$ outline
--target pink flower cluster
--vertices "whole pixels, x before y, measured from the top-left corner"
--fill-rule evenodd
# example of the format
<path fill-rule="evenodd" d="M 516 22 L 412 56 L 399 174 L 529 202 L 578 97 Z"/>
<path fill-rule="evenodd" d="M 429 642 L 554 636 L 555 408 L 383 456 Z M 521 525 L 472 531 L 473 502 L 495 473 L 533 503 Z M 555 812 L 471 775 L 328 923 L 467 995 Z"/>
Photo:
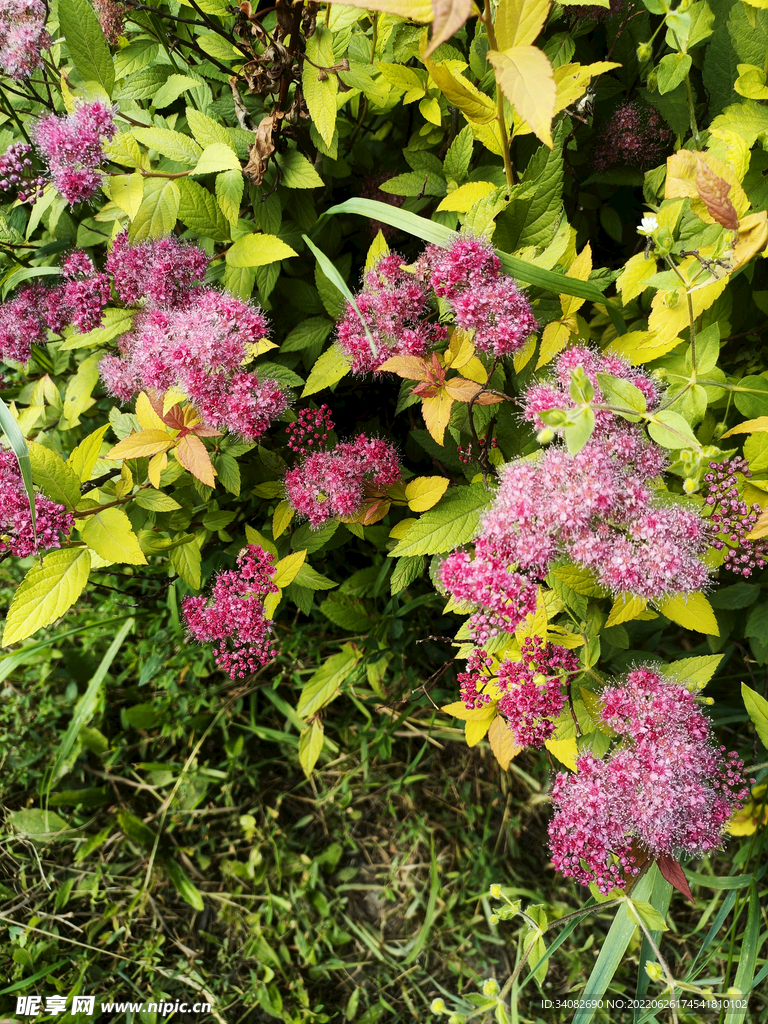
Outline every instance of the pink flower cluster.
<path fill-rule="evenodd" d="M 674 134 L 656 108 L 634 99 L 619 106 L 601 131 L 594 152 L 594 165 L 596 170 L 602 171 L 616 166 L 646 168 L 657 164 L 674 140 Z"/>
<path fill-rule="evenodd" d="M 624 887 L 629 876 L 636 874 L 635 851 L 642 850 L 652 857 L 689 855 L 699 856 L 721 845 L 724 825 L 749 794 L 738 755 L 714 744 L 709 723 L 687 686 L 664 679 L 655 668 L 649 666 L 632 670 L 624 681 L 603 691 L 602 721 L 621 737 L 619 745 L 602 761 L 587 752 L 577 760 L 577 774 L 558 773 L 551 796 L 556 810 L 548 831 L 554 868 L 586 885 L 593 881 L 602 892 Z"/>
<path fill-rule="evenodd" d="M 367 492 L 381 492 L 399 480 L 402 474 L 396 452 L 389 442 L 360 433 L 353 440 L 339 443 L 333 449 L 314 451 L 305 446 L 307 453 L 298 465 L 286 473 L 285 484 L 287 500 L 298 514 L 307 518 L 312 527 L 318 527 L 331 518 L 353 516 L 362 508 Z M 321 414 L 323 427 L 328 431 L 334 429 L 330 414 L 321 410 L 312 411 Z"/>
<path fill-rule="evenodd" d="M 40 0 L 4 0 L 0 6 L 0 68 L 15 81 L 28 78 L 34 70 L 42 66 L 41 50 L 50 48 L 52 40 L 45 27 L 46 5 Z"/>
<path fill-rule="evenodd" d="M 516 352 L 538 328 L 530 304 L 511 278 L 501 272 L 501 264 L 488 241 L 460 235 L 448 250 L 431 244 L 417 261 L 414 274 L 403 268 L 402 258 L 394 253 L 384 257 L 364 276 L 364 288 L 356 297 L 360 317 L 350 302 L 338 327 L 337 339 L 341 348 L 352 361 L 353 371 L 359 373 L 374 371 L 387 359 L 396 355 L 422 356 L 445 339 L 447 330 L 434 320 L 435 298 L 446 299 L 457 326 L 474 334 L 474 345 L 480 351 L 502 358 Z"/>
<path fill-rule="evenodd" d="M 449 593 L 458 601 L 478 607 L 470 621 L 472 636 L 481 644 L 500 630 L 512 632 L 534 605 L 536 585 L 562 559 L 592 569 L 601 585 L 614 594 L 628 592 L 653 601 L 700 590 L 708 583 L 708 569 L 700 559 L 707 546 L 710 527 L 698 514 L 675 504 L 664 505 L 649 482 L 665 468 L 664 450 L 646 438 L 641 429 L 604 412 L 596 415 L 596 429 L 590 441 L 574 456 L 561 444 L 555 444 L 535 458 L 518 459 L 504 466 L 494 504 L 485 516 L 475 543 L 475 558 L 456 550 L 444 560 L 438 576 Z M 532 386 L 524 399 L 524 415 L 535 423 L 544 409 L 569 407 L 572 403 L 565 389 L 570 370 L 581 366 L 593 379 L 598 367 L 631 380 L 654 402 L 657 398 L 653 382 L 616 360 L 600 360 L 587 349 L 572 349 L 559 358 L 553 383 Z"/>
<path fill-rule="evenodd" d="M 272 623 L 264 617 L 264 596 L 278 591 L 273 579 L 275 569 L 273 556 L 257 545 L 250 545 L 239 553 L 235 569 L 219 573 L 213 586 L 210 597 L 201 596 L 184 598 L 182 607 L 191 636 L 199 642 L 214 642 L 216 664 L 232 678 L 242 678 L 273 658 L 275 654 L 270 637 Z"/>
<path fill-rule="evenodd" d="M 715 537 L 712 545 L 719 550 L 726 548 L 724 567 L 747 578 L 755 568 L 764 568 L 768 561 L 768 543 L 765 539 L 751 540 L 746 536 L 753 528 L 762 513 L 761 507 L 757 504 L 750 506 L 740 497 L 736 474 L 741 473 L 746 479 L 751 476 L 747 461 L 740 456 L 722 463 L 710 462 L 709 467 L 711 472 L 703 478 L 709 485 L 706 504 L 714 509 L 710 519 Z"/>
<path fill-rule="evenodd" d="M 0 158 L 0 190 L 16 189 L 19 202 L 23 203 L 27 202 L 34 203 L 41 197 L 46 185 L 46 180 L 42 176 L 36 175 L 32 168 L 32 161 L 30 157 L 31 146 L 23 142 L 13 142 Z"/>
<path fill-rule="evenodd" d="M 305 455 L 314 450 L 323 448 L 334 425 L 329 406 L 325 403 L 316 409 L 308 408 L 300 411 L 296 422 L 289 424 L 286 430 L 288 437 L 288 446 L 291 451 L 300 454 Z"/>
<path fill-rule="evenodd" d="M 380 259 L 374 267 L 364 275 L 364 287 L 355 298 L 360 316 L 351 303 L 347 303 L 345 315 L 338 325 L 337 338 L 340 347 L 351 360 L 354 373 L 365 373 L 375 370 L 390 357 L 396 355 L 421 356 L 446 336 L 445 330 L 427 319 L 430 309 L 428 291 L 415 275 L 403 269 L 403 260 L 399 255 L 392 253 Z"/>
<path fill-rule="evenodd" d="M 93 6 L 98 17 L 99 23 L 106 40 L 111 46 L 117 46 L 124 29 L 126 8 L 115 0 L 93 0 Z"/>
<path fill-rule="evenodd" d="M 520 349 L 531 334 L 539 329 L 528 299 L 518 289 L 514 281 L 501 272 L 501 264 L 489 242 L 469 236 L 460 236 L 447 251 L 437 246 L 429 246 L 420 260 L 419 274 L 428 279 L 436 295 L 447 299 L 451 307 L 457 326 L 468 331 L 474 331 L 474 344 L 478 350 L 499 357 L 506 357 Z"/>
<path fill-rule="evenodd" d="M 35 494 L 35 530 L 33 530 L 30 505 L 18 463 L 12 452 L 0 448 L 0 552 L 7 551 L 18 557 L 25 557 L 42 549 L 59 548 L 62 534 L 67 535 L 74 525 L 74 517 L 61 505 L 40 494 Z"/>
<path fill-rule="evenodd" d="M 267 321 L 260 309 L 228 294 L 195 284 L 204 274 L 208 259 L 200 250 L 168 238 L 131 247 L 121 235 L 106 262 L 119 296 L 128 303 L 144 297 L 147 303 L 136 316 L 133 330 L 119 337 L 119 356 L 105 356 L 99 367 L 107 389 L 122 401 L 128 401 L 140 390 L 166 391 L 177 387 L 187 395 L 207 425 L 232 432 L 248 440 L 258 439 L 287 407 L 289 398 L 276 382 L 240 368 L 249 355 L 248 346 L 258 342 L 267 332 Z"/>
<path fill-rule="evenodd" d="M 517 746 L 542 746 L 553 734 L 555 727 L 554 720 L 559 716 L 565 705 L 566 697 L 563 687 L 569 676 L 579 671 L 579 660 L 568 650 L 553 644 L 544 643 L 540 637 L 535 636 L 522 643 L 520 661 L 505 660 L 498 669 L 498 685 L 505 692 L 497 706 L 499 711 L 507 720 L 514 735 Z"/>
<path fill-rule="evenodd" d="M 98 100 L 79 104 L 73 113 L 63 117 L 51 114 L 40 119 L 33 128 L 34 140 L 49 167 L 55 187 L 71 205 L 89 199 L 100 189 L 103 175 L 99 169 L 105 158 L 103 147 L 104 140 L 110 140 L 115 136 L 114 108 Z"/>
<path fill-rule="evenodd" d="M 109 279 L 105 274 L 97 272 L 90 258 L 81 250 L 74 250 L 62 265 L 63 284 L 53 287 L 47 287 L 39 282 L 22 288 L 14 298 L 0 307 L 0 359 L 24 364 L 30 359 L 32 344 L 45 344 L 48 329 L 60 334 L 66 325 L 73 324 L 83 333 L 100 326 L 104 309 L 110 297 Z"/>

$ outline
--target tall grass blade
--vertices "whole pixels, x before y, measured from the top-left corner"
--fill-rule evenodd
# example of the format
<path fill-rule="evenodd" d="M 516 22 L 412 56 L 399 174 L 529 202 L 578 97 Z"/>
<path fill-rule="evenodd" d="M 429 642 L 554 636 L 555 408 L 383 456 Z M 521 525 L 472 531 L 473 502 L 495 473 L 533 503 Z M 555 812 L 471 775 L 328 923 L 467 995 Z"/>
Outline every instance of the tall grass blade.
<path fill-rule="evenodd" d="M 34 492 L 30 459 L 25 439 L 18 425 L 6 403 L 0 398 L 0 426 L 8 439 L 19 464 L 30 506 L 33 534 L 36 542 L 36 520 Z"/>

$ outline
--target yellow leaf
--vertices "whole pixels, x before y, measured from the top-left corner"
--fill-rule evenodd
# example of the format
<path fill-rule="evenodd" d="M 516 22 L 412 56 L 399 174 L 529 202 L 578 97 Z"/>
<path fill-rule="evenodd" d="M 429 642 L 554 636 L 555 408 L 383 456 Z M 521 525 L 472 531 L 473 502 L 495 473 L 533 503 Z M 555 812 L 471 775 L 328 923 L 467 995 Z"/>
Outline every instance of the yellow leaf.
<path fill-rule="evenodd" d="M 264 598 L 263 607 L 263 613 L 265 618 L 270 619 L 272 618 L 276 609 L 282 598 L 282 590 L 278 589 L 277 591 L 269 594 Z"/>
<path fill-rule="evenodd" d="M 105 433 L 109 428 L 109 424 L 105 424 L 86 437 L 72 452 L 66 464 L 73 470 L 81 482 L 89 480 L 99 455 Z"/>
<path fill-rule="evenodd" d="M 536 39 L 546 20 L 551 6 L 550 0 L 500 0 L 494 23 L 494 30 L 499 48 L 502 51 L 514 46 L 528 45 Z"/>
<path fill-rule="evenodd" d="M 557 113 L 576 102 L 586 91 L 589 85 L 591 78 L 622 65 L 613 62 L 601 61 L 589 65 L 583 66 L 577 63 L 564 64 L 554 69 L 554 79 L 557 91 L 555 113 Z"/>
<path fill-rule="evenodd" d="M 451 211 L 465 213 L 478 201 L 496 190 L 497 186 L 490 182 L 480 181 L 466 183 L 448 194 L 440 203 L 437 208 L 438 211 Z"/>
<path fill-rule="evenodd" d="M 626 622 L 636 618 L 647 607 L 647 600 L 638 596 L 627 593 L 622 593 L 615 600 L 605 626 L 608 627 Z"/>
<path fill-rule="evenodd" d="M 731 274 L 747 263 L 757 253 L 763 251 L 768 243 L 768 211 L 763 210 L 744 217 L 740 222 L 738 232 L 738 239 L 733 253 Z"/>
<path fill-rule="evenodd" d="M 342 3 L 347 6 L 396 15 L 404 18 L 423 23 L 431 23 L 434 18 L 434 12 L 430 0 L 330 0 L 331 3 Z"/>
<path fill-rule="evenodd" d="M 408 501 L 408 505 L 411 510 L 417 512 L 423 512 L 433 507 L 441 498 L 448 486 L 449 482 L 447 478 L 438 476 L 418 477 L 408 482 L 405 487 L 405 495 Z"/>
<path fill-rule="evenodd" d="M 182 438 L 174 450 L 174 454 L 178 461 L 194 476 L 209 487 L 215 487 L 215 471 L 212 465 L 209 454 L 201 440 L 192 433 Z"/>
<path fill-rule="evenodd" d="M 553 321 L 546 325 L 542 334 L 540 351 L 536 369 L 540 368 L 548 363 L 565 348 L 572 332 L 576 326 L 575 321 L 570 319 L 566 321 L 559 320 Z"/>
<path fill-rule="evenodd" d="M 136 217 L 144 195 L 145 179 L 140 173 L 136 172 L 131 174 L 117 175 L 105 179 L 108 189 L 107 193 L 112 202 L 132 220 Z"/>
<path fill-rule="evenodd" d="M 428 58 L 425 62 L 431 77 L 451 105 L 457 107 L 471 123 L 486 124 L 496 118 L 497 111 L 493 101 L 459 73 L 452 70 L 447 63 L 435 64 Z"/>
<path fill-rule="evenodd" d="M 734 434 L 762 432 L 768 432 L 768 416 L 764 416 L 745 421 L 732 428 L 721 436 L 726 438 Z"/>
<path fill-rule="evenodd" d="M 405 379 L 427 382 L 432 379 L 432 372 L 430 364 L 425 360 L 416 356 L 394 356 L 384 361 L 378 368 L 377 372 L 393 372 Z"/>
<path fill-rule="evenodd" d="M 523 748 L 516 745 L 513 731 L 506 720 L 498 714 L 491 722 L 488 732 L 488 738 L 492 752 L 503 770 L 507 770 L 511 761 Z"/>
<path fill-rule="evenodd" d="M 516 373 L 520 373 L 530 360 L 535 352 L 536 344 L 536 338 L 532 335 L 525 343 L 522 348 L 517 351 L 513 354 L 513 363 Z"/>
<path fill-rule="evenodd" d="M 515 631 L 516 640 L 521 647 L 526 639 L 539 636 L 543 641 L 547 641 L 547 629 L 548 621 L 544 597 L 540 586 L 537 592 L 537 600 L 535 612 L 528 614 Z"/>
<path fill-rule="evenodd" d="M 398 523 L 390 530 L 389 537 L 399 540 L 405 536 L 410 528 L 419 521 L 416 519 L 407 518 L 402 520 Z"/>
<path fill-rule="evenodd" d="M 241 365 L 244 365 L 261 355 L 273 349 L 279 348 L 277 344 L 265 338 L 263 338 L 256 342 L 247 343 L 245 347 L 246 355 Z"/>
<path fill-rule="evenodd" d="M 129 519 L 124 510 L 118 507 L 113 507 L 100 510 L 84 522 L 80 520 L 79 531 L 87 545 L 103 558 L 115 563 L 142 565 L 147 563 Z"/>
<path fill-rule="evenodd" d="M 482 709 L 485 713 L 485 717 L 479 720 L 467 720 L 465 724 L 465 738 L 468 746 L 472 747 L 478 744 L 485 736 L 489 728 L 491 723 L 496 716 L 496 706 L 492 703 Z"/>
<path fill-rule="evenodd" d="M 366 272 L 370 271 L 380 259 L 389 254 L 390 251 L 382 230 L 379 230 L 373 240 L 366 256 L 365 269 Z"/>
<path fill-rule="evenodd" d="M 481 722 L 486 720 L 489 716 L 489 705 L 474 709 L 468 709 L 462 701 L 457 701 L 441 707 L 440 710 L 454 718 L 467 722 Z"/>
<path fill-rule="evenodd" d="M 148 465 L 148 476 L 151 483 L 156 489 L 160 489 L 161 483 L 161 475 L 167 467 L 168 463 L 167 453 L 161 452 L 151 458 Z"/>
<path fill-rule="evenodd" d="M 548 58 L 542 51 L 532 46 L 516 46 L 503 52 L 489 51 L 488 58 L 497 71 L 497 81 L 520 117 L 527 123 L 538 138 L 551 149 L 553 145 L 551 130 L 551 124 L 555 109 L 556 91 L 552 67 Z"/>
<path fill-rule="evenodd" d="M 472 15 L 478 13 L 471 0 L 432 0 L 432 6 L 434 14 L 434 21 L 429 45 L 425 51 L 424 56 L 429 56 L 441 44 L 451 38 Z"/>
<path fill-rule="evenodd" d="M 52 623 L 67 611 L 79 597 L 87 582 L 91 566 L 90 554 L 87 548 L 79 546 L 54 550 L 43 557 L 42 562 L 35 562 L 16 591 L 10 604 L 1 644 L 6 647 L 25 639 L 41 628 Z"/>
<path fill-rule="evenodd" d="M 469 380 L 462 377 L 457 377 L 446 381 L 444 385 L 444 389 L 447 395 L 454 400 L 464 403 L 469 403 L 474 397 L 481 390 L 481 386 L 474 381 Z M 482 404 L 496 404 L 483 402 Z M 491 398 L 498 397 L 490 395 Z"/>
<path fill-rule="evenodd" d="M 674 622 L 688 629 L 709 635 L 719 636 L 719 630 L 713 609 L 706 597 L 701 592 L 686 596 L 678 596 L 659 602 L 658 606 L 661 613 Z"/>
<path fill-rule="evenodd" d="M 575 280 L 588 281 L 592 268 L 592 254 L 591 247 L 588 242 L 574 260 L 567 272 L 566 276 Z M 560 295 L 560 301 L 564 318 L 572 316 L 583 305 L 585 300 L 574 296 Z"/>
<path fill-rule="evenodd" d="M 291 553 L 278 561 L 275 567 L 275 573 L 272 581 L 280 588 L 285 588 L 294 580 L 306 558 L 307 551 L 305 549 Z"/>
<path fill-rule="evenodd" d="M 444 446 L 444 433 L 449 422 L 453 403 L 453 399 L 441 388 L 437 395 L 423 400 L 422 405 L 422 412 L 426 426 L 430 434 L 440 446 Z"/>
<path fill-rule="evenodd" d="M 273 537 L 276 539 L 284 533 L 292 520 L 295 514 L 294 510 L 288 501 L 281 501 L 275 509 L 273 516 Z"/>
<path fill-rule="evenodd" d="M 108 452 L 105 458 L 109 460 L 117 460 L 150 457 L 160 452 L 164 452 L 171 448 L 176 441 L 165 430 L 153 429 L 147 429 L 130 435 L 121 441 Z"/>
<path fill-rule="evenodd" d="M 639 252 L 630 258 L 626 263 L 623 270 L 616 283 L 622 298 L 622 303 L 625 305 L 644 291 L 647 286 L 648 279 L 656 273 L 657 265 L 655 258 L 643 252 Z"/>
<path fill-rule="evenodd" d="M 578 756 L 578 750 L 575 736 L 564 740 L 552 739 L 545 741 L 545 745 L 552 755 L 572 771 L 576 772 L 576 760 Z"/>
<path fill-rule="evenodd" d="M 747 536 L 748 540 L 756 540 L 762 538 L 768 534 L 768 515 L 764 510 L 757 520 L 753 528 Z"/>
<path fill-rule="evenodd" d="M 141 392 L 136 400 L 135 407 L 135 414 L 143 430 L 160 430 L 167 434 L 167 428 L 162 419 L 157 413 L 153 407 L 148 396 L 145 392 Z"/>
<path fill-rule="evenodd" d="M 163 416 L 166 416 L 170 409 L 179 404 L 187 399 L 186 394 L 180 389 L 172 386 L 165 394 L 163 400 Z"/>
<path fill-rule="evenodd" d="M 665 199 L 690 198 L 693 211 L 703 220 L 708 223 L 715 223 L 715 220 L 700 197 L 697 182 L 697 175 L 700 163 L 704 163 L 710 172 L 732 186 L 728 196 L 740 219 L 750 207 L 749 200 L 740 183 L 733 168 L 728 164 L 711 155 L 691 150 L 681 149 L 667 159 L 667 175 L 665 185 Z"/>
<path fill-rule="evenodd" d="M 475 352 L 473 340 L 473 331 L 467 331 L 457 327 L 452 332 L 449 345 L 443 357 L 445 368 L 451 367 L 460 371 L 473 357 Z"/>
<path fill-rule="evenodd" d="M 680 342 L 679 337 L 663 337 L 647 331 L 633 331 L 614 339 L 608 347 L 607 352 L 625 357 L 631 361 L 632 365 L 636 365 L 653 360 L 667 353 L 677 346 Z"/>

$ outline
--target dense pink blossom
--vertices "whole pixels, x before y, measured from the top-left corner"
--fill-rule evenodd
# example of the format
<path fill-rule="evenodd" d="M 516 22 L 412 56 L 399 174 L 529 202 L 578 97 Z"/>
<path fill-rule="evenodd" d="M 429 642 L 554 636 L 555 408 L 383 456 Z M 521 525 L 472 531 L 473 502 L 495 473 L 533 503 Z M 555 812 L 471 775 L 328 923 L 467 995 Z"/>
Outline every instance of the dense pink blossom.
<path fill-rule="evenodd" d="M 52 40 L 45 27 L 46 7 L 42 0 L 2 0 L 0 7 L 0 68 L 13 79 L 20 80 L 29 77 L 33 71 L 42 66 L 41 51 L 50 48 Z"/>
<path fill-rule="evenodd" d="M 6 191 L 12 189 L 16 189 L 18 201 L 22 203 L 28 202 L 33 203 L 42 196 L 46 183 L 45 178 L 37 174 L 33 169 L 31 156 L 32 148 L 29 144 L 19 141 L 10 144 L 7 150 L 0 158 L 0 191 Z"/>
<path fill-rule="evenodd" d="M 342 351 L 350 358 L 354 373 L 366 373 L 376 369 L 392 355 L 422 356 L 447 335 L 443 327 L 427 319 L 430 310 L 429 291 L 416 275 L 403 269 L 403 259 L 394 252 L 380 259 L 365 275 L 363 289 L 355 298 L 359 313 L 348 302 L 345 314 L 338 326 L 337 339 Z"/>
<path fill-rule="evenodd" d="M 565 706 L 566 698 L 564 687 L 569 675 L 578 671 L 579 661 L 569 650 L 542 641 L 540 637 L 535 636 L 525 640 L 521 648 L 521 661 L 504 660 L 498 668 L 498 684 L 503 694 L 497 705 L 499 713 L 505 717 L 513 733 L 517 746 L 542 746 L 552 735 L 555 729 L 555 721 Z"/>
<path fill-rule="evenodd" d="M 551 795 L 556 810 L 548 832 L 555 868 L 585 884 L 594 881 L 602 892 L 624 887 L 627 878 L 637 872 L 632 849 L 639 849 L 652 857 L 700 856 L 721 845 L 723 830 L 732 813 L 741 806 L 750 792 L 743 776 L 743 766 L 737 755 L 715 745 L 708 720 L 701 711 L 693 693 L 683 684 L 665 679 L 652 665 L 632 670 L 623 682 L 604 689 L 602 719 L 621 739 L 603 761 L 588 753 L 578 758 L 576 774 L 559 773 Z"/>
<path fill-rule="evenodd" d="M 288 446 L 290 450 L 299 454 L 306 455 L 311 451 L 323 448 L 334 425 L 329 406 L 324 403 L 317 409 L 307 408 L 299 412 L 297 421 L 289 425 L 286 429 L 288 436 Z"/>
<path fill-rule="evenodd" d="M 71 205 L 91 198 L 101 186 L 102 174 L 99 169 L 105 159 L 103 144 L 114 137 L 117 129 L 114 120 L 114 109 L 99 100 L 87 102 L 81 102 L 72 113 L 62 117 L 52 114 L 44 116 L 34 126 L 34 140 L 49 167 L 55 187 Z"/>
<path fill-rule="evenodd" d="M 368 489 L 379 493 L 399 480 L 402 473 L 396 452 L 388 441 L 360 434 L 350 441 L 338 443 L 331 451 L 313 451 L 285 475 L 286 498 L 298 514 L 307 518 L 311 526 L 318 527 L 331 518 L 353 516 L 361 510 Z"/>
<path fill-rule="evenodd" d="M 0 448 L 0 552 L 7 551 L 18 557 L 25 557 L 40 550 L 60 547 L 62 534 L 67 535 L 73 527 L 75 517 L 62 505 L 58 504 L 41 494 L 35 494 L 35 531 L 33 529 L 30 505 L 18 462 L 12 452 Z"/>
<path fill-rule="evenodd" d="M 14 298 L 0 306 L 0 358 L 6 362 L 10 361 L 24 364 L 31 358 L 31 345 L 45 342 L 47 332 L 47 324 L 44 315 L 45 299 L 48 292 L 43 285 L 37 283 L 20 289 Z"/>
<path fill-rule="evenodd" d="M 271 638 L 271 621 L 264 617 L 264 597 L 279 590 L 273 580 L 275 569 L 273 556 L 257 545 L 250 545 L 239 553 L 235 569 L 218 573 L 210 596 L 186 597 L 181 604 L 191 636 L 199 642 L 214 642 L 216 664 L 232 678 L 242 678 L 270 660 L 275 656 Z"/>
<path fill-rule="evenodd" d="M 599 172 L 615 166 L 646 168 L 657 164 L 674 140 L 674 133 L 665 122 L 661 114 L 653 107 L 639 100 L 631 100 L 620 105 L 599 133 L 593 156 L 595 167 Z"/>
<path fill-rule="evenodd" d="M 204 251 L 189 243 L 181 242 L 173 236 L 150 240 L 135 245 L 129 244 L 127 232 L 122 232 L 115 238 L 104 267 L 112 276 L 116 293 L 123 302 L 133 305 L 143 299 L 147 305 L 166 308 L 181 305 L 194 294 L 194 287 L 203 281 L 210 260 Z"/>
<path fill-rule="evenodd" d="M 750 540 L 748 536 L 763 512 L 758 504 L 749 505 L 740 497 L 736 473 L 748 478 L 751 474 L 746 460 L 739 456 L 722 463 L 710 462 L 710 472 L 703 478 L 709 486 L 705 504 L 713 510 L 710 519 L 714 538 L 713 545 L 718 550 L 726 549 L 724 566 L 736 574 L 749 577 L 754 569 L 764 567 L 768 560 L 768 542 L 764 539 Z"/>
<path fill-rule="evenodd" d="M 460 690 L 461 700 L 467 710 L 477 710 L 489 704 L 492 699 L 491 694 L 485 691 L 491 677 L 490 670 L 493 664 L 493 659 L 488 656 L 486 651 L 475 647 L 469 654 L 465 671 L 457 674 Z"/>
<path fill-rule="evenodd" d="M 125 6 L 115 0 L 92 0 L 102 31 L 108 43 L 113 46 L 117 46 L 124 29 L 126 10 Z"/>

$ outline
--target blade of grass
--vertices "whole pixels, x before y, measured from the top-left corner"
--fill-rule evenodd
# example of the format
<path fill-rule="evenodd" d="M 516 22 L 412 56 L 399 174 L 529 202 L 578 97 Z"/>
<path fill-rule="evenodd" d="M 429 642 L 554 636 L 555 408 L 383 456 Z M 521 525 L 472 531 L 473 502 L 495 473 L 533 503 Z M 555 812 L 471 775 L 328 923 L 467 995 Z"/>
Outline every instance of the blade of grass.
<path fill-rule="evenodd" d="M 314 245 L 307 235 L 303 233 L 302 238 L 313 253 L 324 274 L 353 307 L 364 329 L 371 351 L 374 356 L 378 354 L 376 346 L 369 329 L 361 313 L 353 295 L 337 269 L 328 257 Z"/>
<path fill-rule="evenodd" d="M 435 909 L 439 887 L 439 880 L 434 840 L 431 839 L 430 889 L 426 907 L 424 921 L 411 950 L 403 962 L 404 966 L 412 963 L 420 954 L 426 944 L 435 919 Z"/>
<path fill-rule="evenodd" d="M 127 635 L 133 628 L 136 620 L 128 618 L 120 629 L 88 684 L 85 692 L 78 701 L 68 728 L 59 746 L 54 764 L 43 781 L 42 796 L 47 799 L 61 767 L 71 752 L 81 728 L 89 721 L 95 710 L 100 688 L 115 657 Z"/>
<path fill-rule="evenodd" d="M 756 881 L 753 877 L 748 897 L 749 907 L 746 928 L 743 936 L 737 971 L 733 985 L 743 993 L 747 993 L 752 989 L 758 952 L 760 944 L 760 923 L 761 913 Z M 725 1017 L 725 1024 L 743 1024 L 745 1015 L 743 1009 L 737 1007 L 729 1009 Z"/>
<path fill-rule="evenodd" d="M 18 461 L 30 505 L 31 516 L 33 531 L 33 536 L 36 542 L 37 538 L 36 531 L 36 514 L 31 465 L 25 439 L 18 425 L 6 403 L 0 398 L 0 426 L 10 442 L 11 447 Z"/>
<path fill-rule="evenodd" d="M 644 935 L 640 956 L 636 994 L 636 998 L 641 1004 L 644 999 L 650 982 L 650 978 L 645 970 L 645 964 L 647 960 L 655 960 L 655 953 L 647 937 Z M 669 907 L 672 894 L 672 885 L 657 871 L 650 902 L 665 918 Z M 658 947 L 662 932 L 660 930 L 651 932 L 652 939 Z M 642 1010 L 638 1008 L 634 1012 L 635 1024 L 639 1024 L 639 1020 Z"/>
<path fill-rule="evenodd" d="M 613 302 L 606 299 L 601 290 L 592 282 L 578 280 L 531 264 L 519 258 L 497 251 L 497 255 L 506 271 L 519 280 L 538 288 L 558 294 L 566 294 L 603 304 L 619 334 L 626 334 L 626 326 L 621 315 Z M 457 232 L 418 215 L 377 201 L 361 198 L 353 198 L 326 211 L 324 215 L 356 214 L 377 220 L 436 245 L 447 247 L 459 236 Z"/>

